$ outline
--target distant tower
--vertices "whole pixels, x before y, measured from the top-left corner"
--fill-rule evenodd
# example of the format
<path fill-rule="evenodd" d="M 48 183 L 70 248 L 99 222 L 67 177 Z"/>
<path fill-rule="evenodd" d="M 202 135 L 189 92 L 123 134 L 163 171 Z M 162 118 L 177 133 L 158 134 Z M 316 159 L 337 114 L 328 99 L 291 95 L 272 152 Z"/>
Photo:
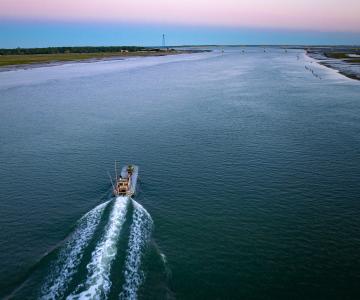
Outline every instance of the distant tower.
<path fill-rule="evenodd" d="M 162 47 L 164 50 L 166 45 L 165 40 L 165 34 L 163 34 L 162 37 Z"/>

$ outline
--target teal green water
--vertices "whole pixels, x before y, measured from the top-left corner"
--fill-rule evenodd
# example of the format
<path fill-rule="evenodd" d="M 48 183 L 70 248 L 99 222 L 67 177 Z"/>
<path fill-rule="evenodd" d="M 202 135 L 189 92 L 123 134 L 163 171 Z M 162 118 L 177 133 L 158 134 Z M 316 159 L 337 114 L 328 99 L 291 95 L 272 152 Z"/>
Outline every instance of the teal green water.
<path fill-rule="evenodd" d="M 228 48 L 223 55 L 218 52 L 169 57 L 144 58 L 96 63 L 81 63 L 0 73 L 0 294 L 9 294 L 16 299 L 76 299 L 89 295 L 97 299 L 360 299 L 360 233 L 359 229 L 360 201 L 360 84 L 313 62 L 300 50 L 269 49 L 265 54 L 261 48 Z M 107 171 L 112 171 L 115 158 L 122 164 L 134 163 L 140 166 L 139 190 L 135 200 L 111 198 Z M 314 69 L 315 77 L 305 66 Z"/>

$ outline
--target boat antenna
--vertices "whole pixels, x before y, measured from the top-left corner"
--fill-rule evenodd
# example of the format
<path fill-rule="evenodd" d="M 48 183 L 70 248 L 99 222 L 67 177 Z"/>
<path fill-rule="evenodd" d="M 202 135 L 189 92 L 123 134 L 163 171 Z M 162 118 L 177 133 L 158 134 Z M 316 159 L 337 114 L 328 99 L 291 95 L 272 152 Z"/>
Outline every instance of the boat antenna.
<path fill-rule="evenodd" d="M 117 162 L 115 159 L 115 179 L 117 180 L 118 179 L 117 172 Z"/>
<path fill-rule="evenodd" d="M 110 181 L 112 185 L 114 192 L 115 190 L 115 186 L 114 186 L 112 178 L 109 172 L 107 172 L 110 179 Z"/>

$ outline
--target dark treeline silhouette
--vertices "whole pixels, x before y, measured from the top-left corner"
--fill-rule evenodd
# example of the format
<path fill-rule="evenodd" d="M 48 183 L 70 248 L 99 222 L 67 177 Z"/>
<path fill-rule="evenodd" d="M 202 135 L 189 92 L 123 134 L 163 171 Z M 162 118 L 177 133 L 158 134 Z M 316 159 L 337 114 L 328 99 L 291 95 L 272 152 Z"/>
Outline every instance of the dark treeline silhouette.
<path fill-rule="evenodd" d="M 54 54 L 77 53 L 100 53 L 119 52 L 123 52 L 152 51 L 162 51 L 156 48 L 151 48 L 131 46 L 101 46 L 97 47 L 91 46 L 85 46 L 83 47 L 59 47 L 37 48 L 26 48 L 4 49 L 0 49 L 0 55 L 13 55 L 36 54 Z"/>

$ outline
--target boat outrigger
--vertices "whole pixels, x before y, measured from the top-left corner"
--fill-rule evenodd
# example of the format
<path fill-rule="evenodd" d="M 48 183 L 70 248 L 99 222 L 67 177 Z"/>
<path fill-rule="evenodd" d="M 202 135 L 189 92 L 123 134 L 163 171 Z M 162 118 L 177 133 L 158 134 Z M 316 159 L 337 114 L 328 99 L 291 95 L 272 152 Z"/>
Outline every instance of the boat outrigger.
<path fill-rule="evenodd" d="M 119 176 L 118 177 L 116 163 L 115 161 L 115 185 L 113 185 L 113 194 L 116 196 L 130 196 L 130 197 L 134 195 L 136 191 L 136 187 L 138 174 L 138 166 L 134 165 L 127 165 L 123 167 Z"/>

